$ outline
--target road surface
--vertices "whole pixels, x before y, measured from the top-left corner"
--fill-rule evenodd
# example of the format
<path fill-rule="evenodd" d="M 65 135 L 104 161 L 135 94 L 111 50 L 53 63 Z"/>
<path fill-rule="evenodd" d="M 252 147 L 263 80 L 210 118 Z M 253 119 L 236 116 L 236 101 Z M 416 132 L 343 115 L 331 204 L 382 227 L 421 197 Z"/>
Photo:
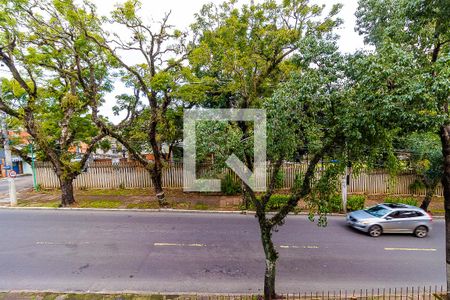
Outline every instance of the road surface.
<path fill-rule="evenodd" d="M 33 180 L 32 176 L 21 176 L 15 178 L 16 189 L 18 193 L 19 192 L 23 190 L 28 189 L 33 187 Z M 5 196 L 9 193 L 9 183 L 7 178 L 3 178 L 1 179 L 0 180 L 0 195 Z"/>
<path fill-rule="evenodd" d="M 260 292 L 263 280 L 264 262 L 256 219 L 249 215 L 193 213 L 162 213 L 109 211 L 27 210 L 0 209 L 0 290 L 114 291 L 253 293 Z M 445 284 L 444 221 L 435 220 L 433 233 L 427 238 L 419 239 L 409 235 L 385 235 L 378 238 L 373 238 L 347 227 L 343 217 L 330 217 L 328 227 L 320 228 L 310 222 L 303 216 L 289 216 L 287 222 L 274 236 L 280 255 L 277 282 L 278 292 L 290 292 L 331 291 L 341 289 L 389 288 L 410 286 L 441 285 Z"/>

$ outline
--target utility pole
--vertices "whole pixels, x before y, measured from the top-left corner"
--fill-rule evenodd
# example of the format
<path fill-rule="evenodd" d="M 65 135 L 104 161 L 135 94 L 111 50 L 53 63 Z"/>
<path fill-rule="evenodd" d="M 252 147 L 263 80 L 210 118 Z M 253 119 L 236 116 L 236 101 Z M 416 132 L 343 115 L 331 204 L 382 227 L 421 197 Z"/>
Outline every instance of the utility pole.
<path fill-rule="evenodd" d="M 38 191 L 38 188 L 36 178 L 35 160 L 33 148 L 33 145 L 30 141 L 29 146 L 31 154 L 31 163 L 33 179 L 33 187 L 35 191 Z"/>
<path fill-rule="evenodd" d="M 347 188 L 348 182 L 348 169 L 346 166 L 345 170 L 345 174 L 342 178 L 341 184 L 342 202 L 344 213 L 347 213 Z"/>
<path fill-rule="evenodd" d="M 4 112 L 2 115 L 2 130 L 4 146 L 5 160 L 5 164 L 4 169 L 6 170 L 6 174 L 8 178 L 9 186 L 10 205 L 12 206 L 16 206 L 17 204 L 16 190 L 15 181 L 10 175 L 10 173 L 12 170 L 12 159 L 10 147 L 9 143 L 9 139 L 6 121 L 6 115 Z"/>

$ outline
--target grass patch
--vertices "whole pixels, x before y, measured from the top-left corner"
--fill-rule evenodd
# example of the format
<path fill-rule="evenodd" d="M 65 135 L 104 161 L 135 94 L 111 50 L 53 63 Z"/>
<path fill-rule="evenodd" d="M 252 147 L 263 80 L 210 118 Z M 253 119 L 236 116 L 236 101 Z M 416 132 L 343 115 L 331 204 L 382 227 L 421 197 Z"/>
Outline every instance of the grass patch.
<path fill-rule="evenodd" d="M 81 195 L 90 196 L 132 196 L 149 195 L 153 193 L 148 189 L 90 189 L 88 190 L 79 190 L 78 189 L 77 194 Z"/>
<path fill-rule="evenodd" d="M 79 207 L 84 208 L 119 208 L 123 205 L 122 201 L 118 200 L 104 199 L 102 200 L 84 200 L 79 202 Z"/>
<path fill-rule="evenodd" d="M 58 208 L 61 202 L 59 200 L 57 201 L 39 202 L 27 201 L 23 201 L 19 200 L 17 206 L 22 207 L 45 207 L 54 208 Z"/>
<path fill-rule="evenodd" d="M 208 210 L 209 208 L 209 206 L 207 204 L 203 203 L 198 203 L 194 205 L 194 209 L 197 210 Z"/>

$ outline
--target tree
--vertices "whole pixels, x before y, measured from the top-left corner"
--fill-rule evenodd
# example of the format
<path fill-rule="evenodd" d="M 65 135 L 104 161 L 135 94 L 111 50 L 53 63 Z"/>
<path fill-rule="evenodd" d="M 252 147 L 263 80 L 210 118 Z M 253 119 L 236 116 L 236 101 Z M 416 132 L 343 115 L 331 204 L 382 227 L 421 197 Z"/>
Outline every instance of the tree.
<path fill-rule="evenodd" d="M 112 146 L 110 140 L 106 139 L 104 139 L 100 141 L 98 145 L 99 147 L 103 152 L 105 154 L 110 150 Z"/>
<path fill-rule="evenodd" d="M 199 82 L 203 82 L 208 88 L 203 106 L 221 108 L 256 108 L 261 107 L 263 99 L 271 95 L 281 81 L 286 81 L 290 72 L 296 67 L 290 62 L 290 57 L 299 51 L 299 41 L 306 40 L 311 37 L 319 38 L 340 24 L 341 20 L 334 18 L 342 6 L 336 5 L 331 8 L 329 15 L 322 16 L 323 6 L 310 5 L 308 1 L 302 1 L 292 0 L 278 4 L 274 1 L 265 1 L 260 4 L 243 5 L 240 9 L 236 7 L 236 1 L 227 1 L 218 7 L 212 4 L 205 5 L 196 17 L 196 21 L 191 27 L 196 37 L 193 49 L 189 56 L 191 67 Z M 238 122 L 238 126 L 242 132 L 244 141 L 248 141 L 252 130 L 251 125 L 246 122 Z M 243 158 L 250 163 L 248 167 L 253 170 L 251 147 L 247 147 L 243 152 Z M 242 197 L 246 200 L 249 196 L 244 186 Z"/>
<path fill-rule="evenodd" d="M 174 123 L 181 118 L 179 107 L 182 107 L 183 95 L 190 94 L 190 97 L 195 97 L 193 93 L 185 93 L 186 89 L 180 86 L 180 82 L 185 80 L 182 63 L 185 58 L 187 49 L 184 45 L 185 34 L 168 24 L 170 13 L 166 14 L 159 24 L 146 24 L 139 15 L 141 7 L 140 1 L 130 0 L 117 6 L 113 12 L 110 21 L 121 26 L 128 33 L 125 38 L 102 30 L 102 21 L 97 16 L 97 28 L 92 32 L 81 23 L 77 26 L 95 43 L 109 55 L 114 65 L 123 69 L 121 76 L 124 83 L 135 91 L 133 96 L 122 95 L 119 99 L 118 109 L 125 109 L 130 117 L 127 121 L 115 126 L 103 120 L 98 114 L 98 104 L 92 105 L 94 120 L 99 127 L 117 140 L 128 149 L 132 157 L 142 164 L 150 174 L 160 206 L 167 205 L 162 184 L 162 174 L 164 155 L 161 148 L 166 143 L 173 146 L 174 139 L 179 139 L 180 133 Z M 143 152 L 150 149 L 154 159 L 149 161 Z M 131 56 L 139 57 L 139 61 L 135 63 L 126 58 Z M 147 104 L 141 102 L 141 96 L 145 99 Z"/>
<path fill-rule="evenodd" d="M 395 92 L 399 100 L 395 103 L 385 103 L 387 108 L 409 109 L 412 120 L 423 119 L 423 124 L 411 122 L 414 128 L 421 127 L 423 131 L 438 125 L 443 159 L 443 171 L 442 182 L 444 193 L 446 227 L 447 287 L 447 298 L 450 299 L 450 135 L 450 121 L 448 107 L 450 92 L 448 88 L 450 81 L 450 62 L 449 58 L 450 48 L 450 7 L 447 0 L 417 0 L 409 1 L 405 0 L 397 1 L 388 0 L 378 1 L 361 1 L 357 13 L 357 27 L 360 33 L 365 35 L 366 42 L 376 46 L 376 54 L 385 61 L 384 66 L 398 71 L 382 85 L 387 89 L 376 96 L 383 97 L 388 92 Z M 388 117 L 399 122 L 399 126 L 407 131 L 412 129 L 394 115 Z"/>
<path fill-rule="evenodd" d="M 12 79 L 2 81 L 3 95 L 0 99 L 0 109 L 21 122 L 39 149 L 52 164 L 59 180 L 62 194 L 61 205 L 66 206 L 74 203 L 73 181 L 85 167 L 97 142 L 105 136 L 105 132 L 99 132 L 89 116 L 89 105 L 93 97 L 99 97 L 107 84 L 90 95 L 84 94 L 80 86 L 88 82 L 105 82 L 107 73 L 104 67 L 97 64 L 100 56 L 72 26 L 73 16 L 67 1 L 0 1 L 0 59 L 10 72 Z M 71 150 L 81 143 L 87 144 L 86 151 L 78 156 Z M 84 17 L 89 18 L 85 10 Z"/>
<path fill-rule="evenodd" d="M 241 9 L 235 8 L 235 1 L 229 1 L 217 7 L 212 4 L 205 6 L 197 16 L 197 21 L 192 27 L 197 36 L 196 45 L 190 55 L 190 62 L 195 75 L 208 89 L 205 102 L 207 107 L 232 108 L 266 108 L 268 120 L 268 156 L 274 167 L 274 174 L 278 173 L 284 160 L 292 160 L 306 154 L 310 157 L 306 172 L 298 176 L 298 181 L 287 204 L 283 206 L 272 216 L 266 214 L 267 205 L 275 190 L 276 176 L 272 176 L 267 192 L 260 197 L 248 186 L 244 184 L 245 189 L 256 210 L 266 262 L 264 286 L 265 300 L 276 297 L 275 288 L 276 266 L 278 255 L 272 240 L 272 235 L 284 222 L 288 214 L 293 211 L 300 199 L 308 201 L 313 219 L 314 212 L 319 212 L 319 225 L 327 224 L 324 216 L 328 207 L 328 201 L 335 192 L 338 178 L 349 159 L 353 161 L 374 159 L 381 154 L 393 155 L 385 145 L 389 144 L 392 133 L 380 123 L 374 122 L 377 116 L 369 105 L 361 106 L 353 88 L 353 81 L 346 76 L 352 72 L 346 68 L 346 61 L 337 51 L 332 30 L 340 21 L 333 18 L 339 10 L 339 6 L 333 7 L 329 16 L 321 17 L 322 7 L 311 5 L 306 1 L 285 1 L 280 5 L 271 0 L 258 4 L 243 5 Z M 227 141 L 225 152 L 229 155 L 231 151 L 239 156 L 252 171 L 253 166 L 251 144 L 247 142 L 253 133 L 252 125 L 245 122 L 216 126 L 222 130 L 233 133 L 233 138 Z M 321 160 L 333 158 L 341 163 L 330 165 L 320 178 L 316 180 L 317 165 Z M 204 126 L 207 133 L 198 135 L 214 141 L 213 126 Z M 234 145 L 235 134 L 240 140 L 239 149 L 228 148 Z M 236 127 L 241 133 L 235 133 Z"/>
<path fill-rule="evenodd" d="M 415 173 L 419 176 L 418 183 L 421 187 L 425 188 L 425 196 L 420 207 L 426 211 L 435 193 L 437 187 L 442 178 L 443 170 L 443 165 L 442 150 L 439 138 L 435 133 L 426 133 L 422 134 L 416 133 L 407 137 L 405 143 L 405 149 L 411 152 L 411 166 Z"/>

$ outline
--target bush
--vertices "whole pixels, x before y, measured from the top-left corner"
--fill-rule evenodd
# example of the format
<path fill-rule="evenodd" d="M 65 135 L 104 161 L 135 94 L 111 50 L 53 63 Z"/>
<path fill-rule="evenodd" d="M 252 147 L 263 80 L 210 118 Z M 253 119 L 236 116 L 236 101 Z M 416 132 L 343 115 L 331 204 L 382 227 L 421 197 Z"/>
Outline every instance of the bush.
<path fill-rule="evenodd" d="M 330 197 L 329 200 L 327 204 L 327 208 L 326 212 L 329 213 L 338 213 L 342 211 L 342 200 L 340 195 L 334 195 Z"/>
<path fill-rule="evenodd" d="M 383 201 L 386 203 L 398 203 L 410 205 L 415 206 L 417 206 L 417 201 L 415 198 L 409 197 L 388 197 Z"/>
<path fill-rule="evenodd" d="M 266 211 L 272 211 L 280 209 L 282 206 L 288 202 L 290 197 L 289 195 L 279 194 L 276 194 L 272 195 L 268 202 L 266 207 Z M 255 208 L 252 201 L 250 201 L 248 209 L 254 210 Z M 257 201 L 261 201 L 261 197 L 257 196 Z"/>
<path fill-rule="evenodd" d="M 284 184 L 285 175 L 283 171 L 278 171 L 275 175 L 275 187 L 276 189 L 280 189 L 283 188 Z"/>
<path fill-rule="evenodd" d="M 360 210 L 364 208 L 366 198 L 362 195 L 351 195 L 353 196 L 349 196 L 347 200 L 347 210 L 350 211 Z"/>
<path fill-rule="evenodd" d="M 416 179 L 414 182 L 409 185 L 409 188 L 412 193 L 417 193 L 425 189 L 425 184 L 420 180 Z"/>
<path fill-rule="evenodd" d="M 223 180 L 221 185 L 222 191 L 225 195 L 235 195 L 240 193 L 241 191 L 241 187 L 240 183 L 234 180 L 232 175 L 230 174 L 226 174 L 225 178 Z"/>
<path fill-rule="evenodd" d="M 280 208 L 289 201 L 290 197 L 289 195 L 277 194 L 273 195 L 272 195 L 268 202 L 266 209 L 267 210 L 277 210 Z"/>

